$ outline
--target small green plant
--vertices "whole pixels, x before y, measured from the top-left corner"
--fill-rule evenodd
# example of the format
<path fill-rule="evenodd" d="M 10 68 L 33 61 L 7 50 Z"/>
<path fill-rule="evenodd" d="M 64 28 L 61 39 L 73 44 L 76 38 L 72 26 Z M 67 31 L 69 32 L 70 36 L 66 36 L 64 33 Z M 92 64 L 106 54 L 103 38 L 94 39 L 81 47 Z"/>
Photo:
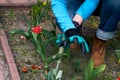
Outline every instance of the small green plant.
<path fill-rule="evenodd" d="M 120 50 L 115 50 L 115 54 L 118 60 L 119 58 L 120 60 Z"/>
<path fill-rule="evenodd" d="M 80 69 L 81 63 L 78 59 L 77 62 L 76 60 L 74 64 L 75 72 L 80 72 Z"/>
<path fill-rule="evenodd" d="M 120 63 L 120 50 L 115 50 L 115 54 L 117 58 L 119 65 Z"/>
<path fill-rule="evenodd" d="M 59 70 L 59 68 L 61 61 L 62 58 L 61 58 L 57 60 L 57 63 L 56 68 L 52 69 L 51 67 L 51 70 L 47 73 L 49 74 L 45 74 L 46 80 L 61 80 L 62 79 L 62 75 L 63 71 L 61 70 Z M 59 54 L 63 54 L 64 52 L 64 48 L 62 47 L 60 47 L 58 53 Z"/>
<path fill-rule="evenodd" d="M 86 66 L 84 74 L 85 74 L 85 80 L 95 80 L 99 74 L 105 70 L 106 66 L 107 65 L 103 64 L 95 68 L 94 67 L 94 63 L 93 59 L 90 59 L 87 66 Z"/>
<path fill-rule="evenodd" d="M 55 69 L 51 69 L 48 73 L 46 76 L 45 74 L 46 80 L 61 80 L 62 76 L 62 72 L 64 71 L 58 69 L 59 67 L 60 62 L 58 60 L 57 65 Z"/>
<path fill-rule="evenodd" d="M 11 18 L 11 20 L 15 18 L 15 12 L 11 10 L 8 12 L 8 16 L 10 20 Z"/>

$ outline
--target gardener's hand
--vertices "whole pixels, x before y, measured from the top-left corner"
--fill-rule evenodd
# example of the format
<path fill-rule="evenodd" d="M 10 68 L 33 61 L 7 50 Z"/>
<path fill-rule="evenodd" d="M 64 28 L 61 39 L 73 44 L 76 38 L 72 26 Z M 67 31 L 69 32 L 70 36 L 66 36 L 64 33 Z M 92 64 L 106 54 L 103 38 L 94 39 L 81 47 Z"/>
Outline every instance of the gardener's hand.
<path fill-rule="evenodd" d="M 70 29 L 65 32 L 66 39 L 61 42 L 60 46 L 67 46 L 72 43 L 78 44 L 81 45 L 81 46 L 83 53 L 88 52 L 89 52 L 89 50 L 88 46 L 86 42 L 82 36 L 80 36 L 78 29 L 74 28 L 76 29 Z"/>

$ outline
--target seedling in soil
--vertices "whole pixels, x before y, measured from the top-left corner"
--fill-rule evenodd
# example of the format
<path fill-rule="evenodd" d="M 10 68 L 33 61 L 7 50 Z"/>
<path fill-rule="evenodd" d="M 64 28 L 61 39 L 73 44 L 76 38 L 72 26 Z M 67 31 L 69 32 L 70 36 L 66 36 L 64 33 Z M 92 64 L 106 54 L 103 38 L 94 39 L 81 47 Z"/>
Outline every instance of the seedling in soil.
<path fill-rule="evenodd" d="M 103 64 L 95 68 L 94 67 L 94 63 L 93 59 L 90 59 L 87 66 L 86 66 L 84 74 L 85 74 L 85 80 L 96 80 L 97 76 L 102 72 L 105 70 L 106 66 L 107 65 Z"/>
<path fill-rule="evenodd" d="M 120 63 L 120 50 L 115 50 L 115 54 L 117 58 L 118 62 L 119 65 Z"/>

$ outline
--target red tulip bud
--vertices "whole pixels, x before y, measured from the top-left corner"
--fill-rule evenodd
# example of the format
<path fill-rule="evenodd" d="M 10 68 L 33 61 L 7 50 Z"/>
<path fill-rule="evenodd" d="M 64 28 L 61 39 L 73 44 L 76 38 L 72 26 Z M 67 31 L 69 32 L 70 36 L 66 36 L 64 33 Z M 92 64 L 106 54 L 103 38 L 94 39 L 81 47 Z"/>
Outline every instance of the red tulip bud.
<path fill-rule="evenodd" d="M 35 26 L 37 27 L 32 28 L 32 31 L 37 34 L 41 33 L 42 29 L 40 26 Z"/>

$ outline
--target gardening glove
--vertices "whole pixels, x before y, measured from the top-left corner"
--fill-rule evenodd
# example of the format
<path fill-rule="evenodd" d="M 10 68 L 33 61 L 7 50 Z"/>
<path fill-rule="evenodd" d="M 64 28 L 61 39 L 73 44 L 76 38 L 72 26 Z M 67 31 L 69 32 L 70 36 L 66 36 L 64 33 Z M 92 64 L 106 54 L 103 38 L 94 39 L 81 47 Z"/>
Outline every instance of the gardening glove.
<path fill-rule="evenodd" d="M 83 37 L 79 35 L 79 31 L 75 28 L 76 29 L 70 29 L 65 32 L 65 34 L 59 34 L 56 41 L 59 46 L 62 47 L 60 46 L 67 47 L 69 44 L 74 43 L 79 44 L 81 46 L 83 54 L 84 53 L 89 52 L 89 49 L 87 44 Z"/>
<path fill-rule="evenodd" d="M 69 43 L 70 42 L 66 40 L 66 38 L 65 34 L 58 34 L 56 42 L 59 46 L 59 47 L 63 46 L 67 46 Z M 77 28 L 77 32 L 81 31 L 81 26 L 79 26 L 78 22 L 74 21 L 73 22 L 74 26 Z M 60 28 L 59 24 L 57 22 L 58 27 Z"/>
<path fill-rule="evenodd" d="M 76 28 L 70 29 L 69 29 L 63 34 L 59 34 L 56 41 L 60 48 L 62 46 L 67 47 L 69 44 L 74 43 L 79 44 L 81 46 L 83 53 L 89 52 L 89 48 L 84 38 L 80 35 L 81 31 L 81 25 L 79 25 L 79 23 L 75 21 L 73 21 L 73 23 Z"/>
<path fill-rule="evenodd" d="M 74 28 L 76 29 L 70 29 L 65 32 L 66 38 L 66 40 L 70 43 L 75 43 L 80 45 L 82 49 L 82 52 L 85 53 L 89 52 L 89 48 L 85 40 L 79 33 L 78 29 Z"/>

